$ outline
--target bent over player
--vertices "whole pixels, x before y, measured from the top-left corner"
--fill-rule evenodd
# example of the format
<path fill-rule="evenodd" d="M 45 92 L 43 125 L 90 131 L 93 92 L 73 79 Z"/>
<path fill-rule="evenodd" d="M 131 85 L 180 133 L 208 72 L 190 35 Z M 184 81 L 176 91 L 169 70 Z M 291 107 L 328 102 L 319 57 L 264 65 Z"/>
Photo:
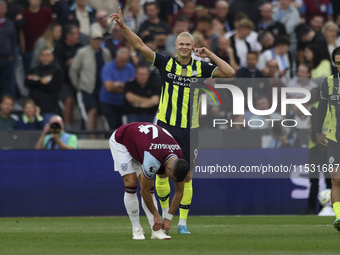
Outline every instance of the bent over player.
<path fill-rule="evenodd" d="M 331 198 L 336 219 L 334 222 L 334 227 L 340 232 L 340 170 L 339 166 L 340 162 L 340 81 L 339 77 L 340 69 L 340 46 L 333 50 L 332 55 L 332 59 L 337 68 L 338 72 L 331 76 L 325 79 L 321 86 L 320 94 L 321 98 L 318 109 L 317 116 L 317 127 L 316 125 L 317 138 L 319 142 L 328 144 L 327 153 L 330 174 L 332 179 Z M 322 133 L 322 128 L 327 112 L 327 107 L 329 108 L 330 116 L 327 134 Z"/>
<path fill-rule="evenodd" d="M 186 32 L 179 34 L 176 40 L 175 47 L 177 52 L 175 57 L 166 56 L 162 54 L 156 53 L 146 46 L 141 39 L 128 28 L 125 24 L 120 9 L 119 14 L 115 13 L 111 15 L 112 19 L 116 21 L 121 28 L 126 38 L 135 49 L 150 63 L 154 65 L 159 69 L 161 76 L 161 94 L 157 117 L 158 121 L 157 124 L 168 130 L 179 144 L 186 160 L 192 169 L 196 157 L 198 152 L 198 134 L 197 129 L 198 125 L 198 111 L 196 106 L 198 105 L 198 94 L 195 94 L 191 103 L 190 96 L 191 77 L 202 78 L 213 78 L 215 77 L 226 78 L 234 76 L 235 72 L 228 64 L 208 49 L 204 47 L 195 49 L 192 35 Z M 189 173 L 185 181 L 183 198 L 180 205 L 180 220 L 178 226 L 178 234 L 191 234 L 187 229 L 187 218 L 193 194 L 192 181 Z M 169 202 L 170 186 L 167 178 L 160 178 L 156 177 L 156 187 L 162 208 L 164 217 L 169 209 Z M 191 57 L 194 51 L 198 57 L 204 58 L 208 58 L 217 65 L 197 60 Z"/>
<path fill-rule="evenodd" d="M 183 195 L 184 184 L 184 180 L 188 173 L 189 167 L 178 144 L 168 131 L 161 127 L 150 123 L 142 122 L 137 122 L 125 125 L 117 129 L 111 136 L 109 143 L 114 162 L 115 171 L 119 171 L 124 180 L 125 188 L 124 203 L 133 227 L 133 239 L 140 240 L 145 239 L 144 233 L 139 221 L 139 203 L 137 195 L 137 178 L 141 186 L 142 206 L 146 214 L 152 230 L 151 239 L 168 239 L 172 238 L 164 233 L 170 229 L 170 225 L 173 215 L 178 208 Z M 170 178 L 174 183 L 175 189 L 175 193 L 168 213 L 163 221 L 157 210 L 157 203 L 153 191 L 154 187 L 153 178 L 155 174 Z"/>

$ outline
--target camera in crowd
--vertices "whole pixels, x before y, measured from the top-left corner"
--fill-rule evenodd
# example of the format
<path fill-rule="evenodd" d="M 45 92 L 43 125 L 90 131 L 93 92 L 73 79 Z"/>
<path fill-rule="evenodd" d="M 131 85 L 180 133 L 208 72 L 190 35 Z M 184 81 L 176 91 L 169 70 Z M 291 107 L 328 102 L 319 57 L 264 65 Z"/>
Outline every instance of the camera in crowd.
<path fill-rule="evenodd" d="M 50 125 L 50 133 L 55 134 L 60 134 L 62 129 L 60 124 L 56 122 L 52 123 Z"/>

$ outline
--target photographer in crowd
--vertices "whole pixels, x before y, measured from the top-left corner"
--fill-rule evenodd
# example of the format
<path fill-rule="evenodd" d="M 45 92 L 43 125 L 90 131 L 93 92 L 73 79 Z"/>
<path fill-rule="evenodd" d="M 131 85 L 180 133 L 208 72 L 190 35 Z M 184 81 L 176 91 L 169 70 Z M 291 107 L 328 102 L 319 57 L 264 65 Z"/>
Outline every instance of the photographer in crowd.
<path fill-rule="evenodd" d="M 59 150 L 72 150 L 78 148 L 76 135 L 68 133 L 64 131 L 64 123 L 61 117 L 56 115 L 50 119 L 49 124 L 45 125 L 42 133 L 36 145 L 36 149 Z"/>

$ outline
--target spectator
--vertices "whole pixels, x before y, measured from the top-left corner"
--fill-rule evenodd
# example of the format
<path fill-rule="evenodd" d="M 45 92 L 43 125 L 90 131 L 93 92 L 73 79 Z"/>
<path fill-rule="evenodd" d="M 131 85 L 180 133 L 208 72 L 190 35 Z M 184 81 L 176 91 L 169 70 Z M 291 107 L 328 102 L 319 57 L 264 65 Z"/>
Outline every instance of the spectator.
<path fill-rule="evenodd" d="M 195 47 L 199 48 L 203 47 L 207 47 L 205 48 L 210 49 L 210 44 L 209 46 L 208 40 L 205 39 L 203 35 L 198 31 L 197 31 L 192 34 L 195 45 Z M 203 58 L 196 55 L 194 51 L 192 51 L 192 58 L 195 60 L 208 62 L 212 62 L 211 61 L 208 57 Z"/>
<path fill-rule="evenodd" d="M 226 30 L 223 22 L 216 17 L 214 17 L 211 22 L 212 26 L 213 34 L 219 35 L 218 36 L 218 37 L 223 36 L 225 35 L 227 31 Z"/>
<path fill-rule="evenodd" d="M 61 90 L 63 81 L 63 72 L 57 65 L 54 61 L 54 56 L 50 49 L 44 48 L 40 53 L 39 61 L 39 65 L 30 70 L 28 75 L 25 80 L 25 85 L 29 90 L 29 96 L 40 108 L 45 123 L 48 123 L 49 119 L 54 115 L 58 114 L 59 112 L 58 102 L 59 98 L 59 94 Z"/>
<path fill-rule="evenodd" d="M 301 8 L 301 13 L 305 14 L 308 23 L 309 22 L 315 14 L 323 16 L 324 20 L 332 20 L 333 18 L 333 7 L 330 1 L 328 0 L 304 0 L 303 6 Z"/>
<path fill-rule="evenodd" d="M 135 33 L 139 32 L 140 25 L 145 21 L 146 17 L 140 5 L 141 0 L 128 0 L 123 12 L 123 17 L 126 25 Z"/>
<path fill-rule="evenodd" d="M 168 24 L 173 24 L 171 23 L 173 20 L 173 16 L 179 12 L 184 6 L 187 1 L 183 0 L 167 0 L 167 18 Z"/>
<path fill-rule="evenodd" d="M 65 127 L 67 131 L 72 128 L 71 126 L 73 122 L 73 112 L 75 103 L 76 91 L 72 85 L 69 76 L 69 68 L 77 51 L 83 45 L 79 41 L 79 29 L 74 25 L 68 25 L 64 27 L 63 36 L 62 40 L 58 43 L 57 43 L 53 53 L 56 58 L 58 64 L 63 72 L 64 81 L 60 95 L 60 97 L 64 105 L 64 109 L 63 113 L 65 121 Z"/>
<path fill-rule="evenodd" d="M 158 48 L 164 49 L 167 39 L 168 36 L 171 32 L 169 27 L 168 24 L 161 20 L 160 19 L 158 15 L 159 15 L 159 11 L 160 11 L 157 3 L 155 2 L 150 2 L 145 4 L 145 7 L 147 18 L 141 25 L 138 33 L 141 37 L 142 38 L 150 34 L 154 36 L 155 37 L 155 41 Z"/>
<path fill-rule="evenodd" d="M 326 39 L 324 37 L 321 33 L 317 33 L 310 28 L 307 24 L 299 24 L 295 29 L 296 36 L 298 40 L 298 48 L 297 59 L 299 63 L 304 62 L 303 59 L 304 50 L 307 46 L 312 44 L 317 45 L 318 45 L 322 53 L 322 57 L 330 60 L 330 56 L 328 50 Z"/>
<path fill-rule="evenodd" d="M 238 78 L 264 78 L 263 74 L 262 73 L 259 69 L 256 68 L 256 66 L 258 62 L 258 54 L 255 52 L 249 51 L 247 54 L 247 64 L 246 66 L 241 68 L 237 71 L 236 76 Z"/>
<path fill-rule="evenodd" d="M 272 92 L 274 87 L 278 89 L 278 97 L 277 95 L 278 101 L 277 99 L 278 104 L 276 108 L 276 112 L 281 112 L 281 88 L 286 86 L 282 83 L 282 82 L 279 76 L 280 73 L 278 64 L 276 60 L 275 59 L 271 59 L 266 63 L 266 67 L 264 72 L 263 70 L 264 77 L 268 78 L 269 85 L 267 90 L 268 92 L 267 97 L 271 105 L 273 101 L 272 95 L 274 94 Z"/>
<path fill-rule="evenodd" d="M 129 52 L 127 48 L 123 47 L 118 50 L 115 60 L 108 63 L 104 65 L 102 72 L 102 85 L 100 93 L 100 100 L 103 113 L 107 120 L 111 130 L 116 129 L 122 125 L 122 117 L 125 113 L 125 109 L 124 92 L 126 82 L 131 81 L 135 78 L 135 70 L 132 64 L 128 63 L 129 57 Z"/>
<path fill-rule="evenodd" d="M 258 40 L 262 47 L 262 52 L 263 52 L 268 49 L 269 49 L 273 46 L 274 42 L 274 37 L 271 32 L 267 31 L 260 31 L 258 35 Z"/>
<path fill-rule="evenodd" d="M 292 1 L 290 0 L 279 0 L 279 6 L 273 9 L 273 15 L 272 17 L 274 21 L 281 22 L 285 27 L 286 32 L 290 38 L 290 47 L 293 57 L 295 57 L 296 53 L 297 45 L 297 41 L 296 36 L 294 32 L 295 27 L 300 23 L 300 16 L 298 10 L 292 5 Z"/>
<path fill-rule="evenodd" d="M 328 47 L 329 56 L 331 56 L 332 53 L 334 49 L 338 46 L 340 46 L 340 40 L 337 40 L 337 25 L 332 21 L 328 21 L 322 29 L 322 32 L 325 37 Z M 335 65 L 332 60 L 331 65 L 332 63 L 332 73 L 335 73 L 337 70 Z"/>
<path fill-rule="evenodd" d="M 105 0 L 87 0 L 88 4 L 97 10 L 102 10 L 106 11 L 109 15 L 113 13 L 117 13 L 118 11 L 119 6 L 119 2 L 121 2 L 122 1 L 114 0 L 109 0 L 111 1 Z"/>
<path fill-rule="evenodd" d="M 63 121 L 61 117 L 56 115 L 50 119 L 49 124 L 45 125 L 42 132 L 36 145 L 36 149 L 41 150 L 41 149 L 52 150 L 72 150 L 78 148 L 78 140 L 76 135 L 68 133 L 64 131 L 64 125 Z"/>
<path fill-rule="evenodd" d="M 274 21 L 281 22 L 285 27 L 286 33 L 290 36 L 294 34 L 294 30 L 295 28 L 299 23 L 299 14 L 296 8 L 291 4 L 291 0 L 279 0 L 280 5 L 277 7 L 273 9 L 273 13 L 272 18 Z"/>
<path fill-rule="evenodd" d="M 13 98 L 15 95 L 15 91 L 16 89 L 13 75 L 13 71 L 14 67 L 13 64 L 13 60 L 15 55 L 16 35 L 16 30 L 14 24 L 10 20 L 6 18 L 7 10 L 7 5 L 5 1 L 0 1 L 0 39 L 1 37 L 0 44 L 0 97 L 5 94 L 11 95 Z"/>
<path fill-rule="evenodd" d="M 235 55 L 234 51 L 231 47 L 230 39 L 224 36 L 220 36 L 218 40 L 218 45 L 217 43 L 218 48 L 216 52 L 215 53 L 216 55 L 226 62 L 229 63 L 232 68 L 236 71 L 240 68 L 239 65 L 240 60 L 239 60 L 238 56 Z"/>
<path fill-rule="evenodd" d="M 323 16 L 319 14 L 315 14 L 317 15 L 312 15 L 314 16 L 310 19 L 309 24 L 311 29 L 317 33 L 320 33 L 323 26 L 324 26 L 325 20 Z"/>
<path fill-rule="evenodd" d="M 147 66 L 137 66 L 136 71 L 136 79 L 130 82 L 127 82 L 125 86 L 125 92 L 124 90 L 125 98 L 129 106 L 128 109 L 128 123 L 137 122 L 149 122 L 153 123 L 158 106 L 159 102 L 160 94 L 160 86 L 150 79 L 150 74 Z"/>
<path fill-rule="evenodd" d="M 283 80 L 288 81 L 293 75 L 293 71 L 295 68 L 291 57 L 289 51 L 290 42 L 289 41 L 285 36 L 278 36 L 275 40 L 272 48 L 265 51 L 260 55 L 258 65 L 257 63 L 257 68 L 262 71 L 263 71 L 266 77 L 267 74 L 265 72 L 268 70 L 265 68 L 267 62 L 272 59 L 275 59 L 278 64 L 279 68 L 279 72 L 278 74 L 280 78 L 283 78 Z"/>
<path fill-rule="evenodd" d="M 246 41 L 249 43 L 251 51 L 253 51 L 260 52 L 262 49 L 261 45 L 258 41 L 258 33 L 254 31 L 255 27 L 253 22 L 250 21 L 244 13 L 240 13 L 236 16 L 236 20 L 234 22 L 235 29 L 226 33 L 226 37 L 230 37 L 235 34 L 236 31 L 239 26 L 240 23 L 244 24 L 245 22 L 243 21 L 247 21 L 247 22 L 252 29 L 249 34 L 246 38 Z"/>
<path fill-rule="evenodd" d="M 235 1 L 232 1 L 230 5 L 229 12 L 229 24 L 233 25 L 237 15 L 242 12 L 242 13 L 246 14 L 249 18 L 254 24 L 258 24 L 261 18 L 260 13 L 260 6 L 266 1 L 262 0 L 239 0 Z"/>
<path fill-rule="evenodd" d="M 311 68 L 309 64 L 305 63 L 301 63 L 300 65 L 299 63 L 297 70 L 297 74 L 293 79 L 288 82 L 287 87 L 291 87 L 304 88 L 309 90 L 310 91 L 314 88 L 318 87 L 318 86 L 314 81 L 310 79 L 311 77 Z M 289 93 L 287 95 L 290 97 L 292 97 L 296 94 L 294 93 Z"/>
<path fill-rule="evenodd" d="M 11 114 L 14 108 L 14 99 L 9 95 L 3 95 L 0 104 L 0 130 L 4 131 L 9 130 L 13 130 L 15 126 L 17 121 Z"/>
<path fill-rule="evenodd" d="M 165 50 L 169 55 L 175 56 L 177 52 L 176 48 L 175 50 L 175 45 L 176 39 L 178 35 L 179 34 L 183 32 L 189 32 L 189 20 L 186 15 L 182 14 L 181 15 L 177 15 L 173 29 L 173 33 L 169 36 L 166 43 Z"/>
<path fill-rule="evenodd" d="M 298 137 L 296 132 L 292 129 L 287 129 L 289 128 L 284 127 L 278 122 L 276 122 L 271 130 L 272 139 L 269 142 L 267 149 L 275 149 L 286 148 L 299 147 Z"/>
<path fill-rule="evenodd" d="M 254 122 L 252 125 L 254 126 L 263 123 L 263 125 L 258 127 L 252 127 L 250 126 L 251 129 L 266 129 L 271 128 L 272 123 L 274 123 L 282 119 L 282 116 L 276 112 L 273 113 L 269 115 L 252 115 L 249 120 L 248 122 L 249 124 L 249 121 Z M 254 104 L 255 109 L 260 110 L 268 110 L 269 108 L 269 102 L 267 97 L 263 95 L 255 99 Z M 265 121 L 267 120 L 273 120 L 271 121 Z"/>
<path fill-rule="evenodd" d="M 123 33 L 120 27 L 116 24 L 115 24 L 112 29 L 112 35 L 111 37 L 106 39 L 102 46 L 108 48 L 110 52 L 113 59 L 116 57 L 116 52 L 122 47 L 123 47 L 126 41 Z"/>
<path fill-rule="evenodd" d="M 51 10 L 52 14 L 53 17 L 55 22 L 63 26 L 68 22 L 69 16 L 69 7 L 66 1 L 68 0 L 43 0 L 42 2 L 44 3 L 41 5 Z"/>
<path fill-rule="evenodd" d="M 53 23 L 48 26 L 45 31 L 42 37 L 39 38 L 34 45 L 33 54 L 31 65 L 31 69 L 39 65 L 39 57 L 42 49 L 47 48 L 53 51 L 57 42 L 61 39 L 62 33 L 62 26 L 56 23 Z"/>
<path fill-rule="evenodd" d="M 110 37 L 113 25 L 114 24 L 110 22 L 110 19 L 107 14 L 106 11 L 100 10 L 96 12 L 96 22 L 94 22 L 91 26 L 91 31 L 99 31 L 101 32 L 104 39 L 108 38 Z"/>
<path fill-rule="evenodd" d="M 89 45 L 90 43 L 90 36 L 86 34 L 85 33 L 79 32 L 79 43 L 83 45 L 81 46 Z M 79 31 L 80 31 L 80 23 L 77 19 L 73 19 L 73 20 L 68 21 L 67 25 L 66 25 L 62 28 L 65 28 L 67 26 L 72 25 L 77 27 Z"/>
<path fill-rule="evenodd" d="M 37 107 L 35 103 L 32 99 L 28 99 L 24 102 L 23 109 L 23 113 L 16 124 L 15 130 L 39 130 L 43 129 L 43 118 L 40 114 L 40 109 L 38 105 Z"/>
<path fill-rule="evenodd" d="M 49 24 L 53 22 L 53 18 L 52 15 L 51 10 L 45 7 L 41 7 L 41 0 L 29 0 L 29 8 L 24 9 L 23 13 L 26 20 L 26 24 L 24 36 L 25 40 L 25 47 L 22 51 L 23 55 L 23 62 L 26 75 L 30 69 L 32 57 L 33 57 L 33 48 L 35 43 L 40 36 L 42 36 L 45 30 Z"/>
<path fill-rule="evenodd" d="M 197 16 L 195 12 L 195 7 L 196 5 L 194 1 L 190 0 L 186 1 L 184 1 L 184 5 L 182 9 L 177 12 L 172 18 L 171 20 L 172 20 L 170 24 L 171 24 L 171 28 L 173 28 L 176 20 L 178 16 L 184 14 L 189 20 L 189 32 L 193 32 L 195 29 L 197 22 Z"/>
<path fill-rule="evenodd" d="M 286 31 L 285 27 L 281 22 L 275 21 L 272 18 L 273 12 L 272 5 L 269 3 L 264 3 L 261 7 L 261 19 L 257 26 L 257 31 L 267 31 L 271 32 L 273 36 L 286 35 Z"/>
<path fill-rule="evenodd" d="M 111 60 L 111 56 L 109 50 L 105 48 L 100 48 L 103 37 L 101 31 L 96 30 L 91 33 L 90 45 L 79 49 L 74 58 L 70 67 L 69 76 L 74 87 L 81 92 L 82 97 L 82 101 L 78 101 L 79 107 L 87 112 L 87 126 L 89 130 L 97 130 L 97 119 L 100 111 L 99 94 L 101 86 L 101 71 L 104 65 Z"/>
<path fill-rule="evenodd" d="M 95 9 L 88 4 L 87 5 L 87 0 L 74 0 L 74 2 L 70 7 L 70 20 L 75 19 L 79 21 L 80 28 L 80 32 L 86 34 L 86 35 L 90 35 L 91 25 L 92 24 L 96 21 L 96 9 Z"/>
<path fill-rule="evenodd" d="M 331 76 L 331 64 L 329 60 L 328 59 L 324 59 L 318 45 L 310 45 L 305 48 L 304 52 L 304 56 L 305 62 L 309 64 L 310 65 L 312 69 L 311 74 L 311 78 L 315 79 L 319 78 L 323 78 Z"/>
<path fill-rule="evenodd" d="M 195 32 L 196 31 L 197 31 L 201 33 L 204 37 L 207 43 L 207 48 L 213 51 L 214 53 L 217 49 L 217 47 L 218 35 L 214 33 L 212 25 L 212 20 L 207 16 L 203 16 L 198 19 L 198 21 Z"/>
<path fill-rule="evenodd" d="M 238 70 L 236 74 L 236 78 L 247 78 L 245 79 L 241 79 L 237 80 L 237 84 L 238 86 L 243 92 L 243 93 L 247 99 L 248 97 L 248 87 L 251 87 L 253 89 L 252 94 L 253 101 L 257 98 L 261 96 L 269 94 L 268 93 L 268 85 L 263 78 L 265 78 L 260 70 L 256 68 L 256 65 L 258 61 L 258 54 L 255 52 L 251 51 L 247 53 L 247 65 L 246 67 L 242 67 Z M 245 109 L 248 109 L 248 105 L 245 101 Z"/>
<path fill-rule="evenodd" d="M 254 28 L 254 27 L 253 23 L 249 20 L 247 19 L 243 19 L 239 24 L 236 30 L 235 34 L 230 37 L 231 45 L 232 48 L 235 54 L 240 60 L 240 66 L 246 66 L 246 60 L 247 52 L 252 50 L 251 49 L 250 45 L 246 40 L 246 39 Z"/>
<path fill-rule="evenodd" d="M 7 18 L 12 21 L 16 29 L 16 36 L 15 53 L 13 57 L 13 61 L 12 76 L 11 81 L 12 79 L 12 83 L 11 87 L 15 88 L 15 84 L 14 84 L 16 81 L 21 96 L 27 96 L 27 90 L 25 90 L 23 83 L 24 77 L 23 72 L 16 74 L 16 71 L 20 69 L 18 68 L 19 64 L 19 60 L 20 48 L 24 43 L 24 30 L 26 23 L 26 22 L 23 15 L 23 8 L 16 2 L 12 0 L 8 0 L 6 1 L 7 5 L 7 13 L 6 18 Z M 1 38 L 5 38 L 2 35 Z M 1 91 L 0 93 L 0 98 L 1 96 Z M 7 92 L 11 94 L 13 93 Z"/>
<path fill-rule="evenodd" d="M 215 8 L 216 18 L 222 22 L 224 26 L 225 30 L 226 31 L 230 31 L 232 30 L 228 20 L 229 8 L 229 4 L 227 1 L 223 0 L 218 0 L 215 5 Z"/>

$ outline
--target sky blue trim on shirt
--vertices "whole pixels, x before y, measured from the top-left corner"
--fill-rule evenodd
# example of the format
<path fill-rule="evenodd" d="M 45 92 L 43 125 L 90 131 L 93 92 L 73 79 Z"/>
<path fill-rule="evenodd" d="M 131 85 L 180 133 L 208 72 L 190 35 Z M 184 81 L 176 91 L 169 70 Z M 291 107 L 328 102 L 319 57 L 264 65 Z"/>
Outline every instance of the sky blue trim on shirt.
<path fill-rule="evenodd" d="M 154 65 L 156 56 L 156 54 L 157 53 L 153 52 L 154 54 L 153 58 L 152 65 Z"/>
<path fill-rule="evenodd" d="M 215 72 L 218 67 L 219 66 L 216 66 L 213 71 L 210 78 L 213 78 Z"/>

